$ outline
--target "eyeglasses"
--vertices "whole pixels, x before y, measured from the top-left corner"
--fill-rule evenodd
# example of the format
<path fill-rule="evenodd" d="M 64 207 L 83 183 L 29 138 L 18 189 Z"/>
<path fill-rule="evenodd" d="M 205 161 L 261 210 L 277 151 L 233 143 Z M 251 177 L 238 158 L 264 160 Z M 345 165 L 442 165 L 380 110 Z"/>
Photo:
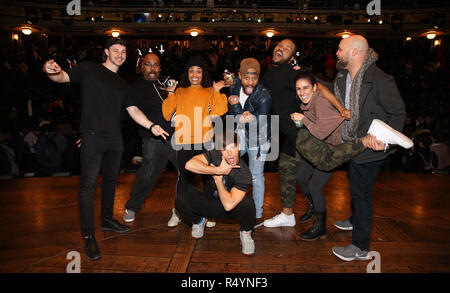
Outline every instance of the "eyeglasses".
<path fill-rule="evenodd" d="M 150 63 L 144 63 L 144 65 L 150 67 L 159 68 L 161 65 L 157 63 L 152 63 L 154 64 Z"/>

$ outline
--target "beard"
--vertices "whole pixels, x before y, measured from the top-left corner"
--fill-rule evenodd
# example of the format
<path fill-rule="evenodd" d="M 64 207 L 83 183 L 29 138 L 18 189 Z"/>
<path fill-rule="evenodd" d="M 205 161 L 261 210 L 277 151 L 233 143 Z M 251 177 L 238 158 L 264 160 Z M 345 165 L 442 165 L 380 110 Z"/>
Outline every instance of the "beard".
<path fill-rule="evenodd" d="M 350 59 L 350 54 L 348 50 L 345 55 L 341 56 L 341 58 L 338 58 L 337 62 L 336 63 L 336 69 L 339 70 L 344 70 L 348 68 L 349 61 Z"/>
<path fill-rule="evenodd" d="M 347 69 L 348 61 L 342 60 L 338 60 L 336 63 L 336 68 L 338 71 Z"/>
<path fill-rule="evenodd" d="M 158 79 L 158 76 L 156 72 L 151 71 L 146 74 L 146 79 L 149 80 L 154 81 Z M 152 79 L 151 74 L 155 75 L 154 76 Z"/>
<path fill-rule="evenodd" d="M 291 57 L 286 58 L 286 57 L 281 56 L 279 60 L 277 61 L 274 60 L 274 56 L 278 53 L 274 52 L 272 56 L 272 63 L 276 65 L 287 64 L 290 58 Z"/>

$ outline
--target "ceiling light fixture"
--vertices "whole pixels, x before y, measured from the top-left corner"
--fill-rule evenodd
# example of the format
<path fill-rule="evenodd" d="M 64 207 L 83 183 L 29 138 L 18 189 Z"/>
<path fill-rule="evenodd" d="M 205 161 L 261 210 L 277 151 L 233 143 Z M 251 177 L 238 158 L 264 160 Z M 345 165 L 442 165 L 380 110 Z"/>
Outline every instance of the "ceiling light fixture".
<path fill-rule="evenodd" d="M 112 37 L 116 38 L 120 36 L 120 31 L 118 30 L 112 30 L 111 34 L 112 36 Z"/>
<path fill-rule="evenodd" d="M 426 37 L 431 40 L 435 38 L 436 36 L 436 32 L 434 31 L 429 31 L 431 32 L 427 32 Z"/>
<path fill-rule="evenodd" d="M 32 31 L 31 27 L 23 27 L 21 30 L 24 35 L 31 35 Z"/>

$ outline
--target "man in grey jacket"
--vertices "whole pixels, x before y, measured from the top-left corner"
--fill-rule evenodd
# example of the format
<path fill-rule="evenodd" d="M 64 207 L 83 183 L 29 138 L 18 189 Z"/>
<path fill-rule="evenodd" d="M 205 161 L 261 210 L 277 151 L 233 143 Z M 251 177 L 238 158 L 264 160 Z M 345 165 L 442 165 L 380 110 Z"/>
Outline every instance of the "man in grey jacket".
<path fill-rule="evenodd" d="M 351 119 L 343 123 L 342 137 L 344 142 L 366 135 L 373 120 L 378 119 L 383 121 L 396 130 L 401 131 L 406 117 L 405 105 L 399 93 L 393 77 L 384 73 L 375 63 L 379 56 L 370 48 L 366 39 L 358 34 L 341 40 L 336 54 L 338 58 L 337 67 L 339 71 L 331 89 L 338 99 L 342 101 L 347 109 L 350 109 Z M 352 202 L 352 214 L 350 218 L 344 221 L 335 222 L 336 227 L 342 230 L 352 230 L 352 243 L 344 247 L 333 247 L 333 253 L 342 260 L 351 261 L 356 259 L 363 260 L 369 260 L 369 247 L 373 208 L 372 201 L 372 194 L 377 175 L 390 152 L 386 151 L 374 151 L 368 148 L 349 162 L 348 177 Z"/>

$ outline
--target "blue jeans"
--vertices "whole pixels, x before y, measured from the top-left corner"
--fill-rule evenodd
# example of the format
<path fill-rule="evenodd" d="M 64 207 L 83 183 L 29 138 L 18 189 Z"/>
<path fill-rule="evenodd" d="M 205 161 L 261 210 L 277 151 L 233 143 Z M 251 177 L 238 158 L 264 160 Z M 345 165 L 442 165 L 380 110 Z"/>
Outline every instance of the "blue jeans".
<path fill-rule="evenodd" d="M 253 199 L 255 204 L 256 212 L 256 219 L 262 218 L 265 188 L 264 169 L 265 160 L 270 148 L 270 142 L 267 142 L 260 146 L 249 148 L 248 145 L 243 146 L 241 143 L 240 150 L 240 156 L 242 156 L 246 153 L 248 153 L 249 161 L 249 168 L 252 175 L 252 179 Z M 259 158 L 258 155 L 258 150 L 259 152 Z"/>
<path fill-rule="evenodd" d="M 348 173 L 348 177 L 351 197 L 352 215 L 350 220 L 353 225 L 352 238 L 352 244 L 363 250 L 369 250 L 370 234 L 373 210 L 372 195 L 374 185 L 376 181 L 376 178 L 385 160 L 358 164 L 352 159 L 349 164 Z"/>

